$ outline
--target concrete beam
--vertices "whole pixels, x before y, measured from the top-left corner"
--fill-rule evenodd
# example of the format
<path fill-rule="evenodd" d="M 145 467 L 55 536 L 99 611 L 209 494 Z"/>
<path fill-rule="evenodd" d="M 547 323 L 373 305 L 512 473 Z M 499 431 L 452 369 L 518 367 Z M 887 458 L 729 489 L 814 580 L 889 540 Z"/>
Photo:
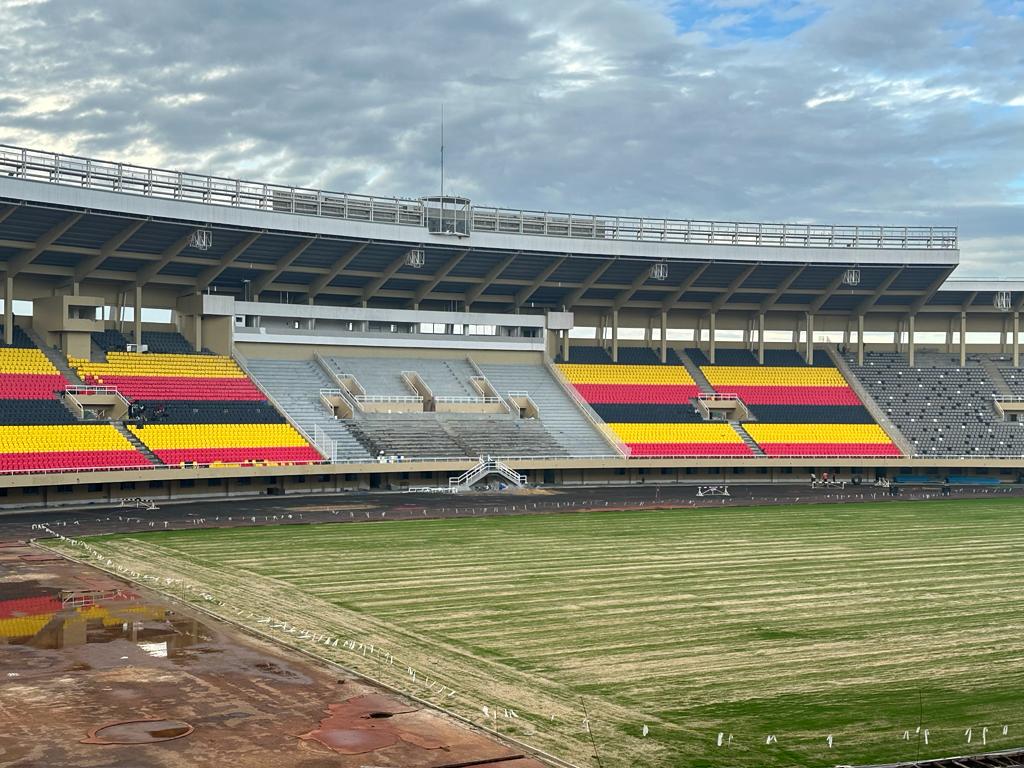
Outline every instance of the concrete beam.
<path fill-rule="evenodd" d="M 519 254 L 518 252 L 507 256 L 490 270 L 479 283 L 470 287 L 466 292 L 464 299 L 464 305 L 468 309 L 483 293 L 511 264 Z"/>
<path fill-rule="evenodd" d="M 16 277 L 24 268 L 30 264 L 49 247 L 52 243 L 58 239 L 82 218 L 83 213 L 76 213 L 66 217 L 41 236 L 35 243 L 32 248 L 28 249 L 8 260 L 6 272 L 11 278 Z"/>
<path fill-rule="evenodd" d="M 447 260 L 428 281 L 424 283 L 416 289 L 414 296 L 407 305 L 413 308 L 418 308 L 420 302 L 433 291 L 464 258 L 470 253 L 471 249 L 466 249 L 458 251 Z"/>
<path fill-rule="evenodd" d="M 565 310 L 571 310 L 584 295 L 611 266 L 615 261 L 610 259 L 605 261 L 600 262 L 597 268 L 590 273 L 580 286 L 575 289 L 567 296 L 563 302 L 563 306 Z"/>
<path fill-rule="evenodd" d="M 160 271 L 176 257 L 190 243 L 194 230 L 186 233 L 161 253 L 157 261 L 145 266 L 137 272 L 132 287 L 145 285 L 156 277 Z"/>
<path fill-rule="evenodd" d="M 190 289 L 189 292 L 201 293 L 251 246 L 264 234 L 260 232 L 255 232 L 249 234 L 225 253 L 217 263 L 203 270 L 197 277 L 194 289 Z"/>
<path fill-rule="evenodd" d="M 516 294 L 510 309 L 514 311 L 518 310 L 555 271 L 567 260 L 568 256 L 563 256 L 556 259 L 547 267 L 528 285 L 519 290 Z"/>
<path fill-rule="evenodd" d="M 315 242 L 317 238 L 305 238 L 275 263 L 272 269 L 254 281 L 252 288 L 252 295 L 254 299 L 258 300 L 260 294 L 264 291 L 300 256 Z"/>
<path fill-rule="evenodd" d="M 331 282 L 370 244 L 368 241 L 352 244 L 327 272 L 312 281 L 307 289 L 307 299 L 311 301 L 328 287 Z"/>
<path fill-rule="evenodd" d="M 673 290 L 662 302 L 662 309 L 666 311 L 671 310 L 681 297 L 688 291 L 707 269 L 711 266 L 712 262 L 705 262 L 697 267 L 680 285 L 677 289 Z"/>

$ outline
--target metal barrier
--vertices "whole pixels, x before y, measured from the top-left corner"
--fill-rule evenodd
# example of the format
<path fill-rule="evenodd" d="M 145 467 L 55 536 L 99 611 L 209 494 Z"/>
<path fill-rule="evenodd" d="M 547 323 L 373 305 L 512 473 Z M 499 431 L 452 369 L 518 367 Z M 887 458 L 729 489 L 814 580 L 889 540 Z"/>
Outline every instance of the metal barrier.
<path fill-rule="evenodd" d="M 230 207 L 427 228 L 428 208 L 418 199 L 369 196 L 293 187 L 153 168 L 0 144 L 0 176 L 136 195 Z M 737 222 L 548 212 L 475 206 L 470 209 L 470 231 L 552 237 L 712 245 L 811 248 L 957 249 L 958 227 L 873 226 Z"/>
<path fill-rule="evenodd" d="M 598 417 L 589 404 L 580 396 L 575 388 L 555 365 L 545 358 L 545 366 L 564 391 L 570 398 L 587 419 L 616 452 L 619 456 L 629 458 L 631 450 L 605 422 Z"/>

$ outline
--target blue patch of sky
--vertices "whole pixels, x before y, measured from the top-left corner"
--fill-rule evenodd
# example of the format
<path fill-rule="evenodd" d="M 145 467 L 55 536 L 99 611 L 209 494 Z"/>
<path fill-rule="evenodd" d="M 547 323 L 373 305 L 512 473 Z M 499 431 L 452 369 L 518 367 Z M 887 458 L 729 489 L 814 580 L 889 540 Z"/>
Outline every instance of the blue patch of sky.
<path fill-rule="evenodd" d="M 1018 16 L 1024 18 L 1024 1 L 1020 0 L 984 0 L 984 5 L 997 15 L 1004 16 Z"/>
<path fill-rule="evenodd" d="M 707 32 L 714 38 L 769 40 L 785 38 L 810 24 L 823 13 L 825 9 L 797 0 L 768 0 L 764 2 L 730 0 L 721 3 L 680 1 L 669 3 L 668 14 L 680 32 L 702 31 Z"/>

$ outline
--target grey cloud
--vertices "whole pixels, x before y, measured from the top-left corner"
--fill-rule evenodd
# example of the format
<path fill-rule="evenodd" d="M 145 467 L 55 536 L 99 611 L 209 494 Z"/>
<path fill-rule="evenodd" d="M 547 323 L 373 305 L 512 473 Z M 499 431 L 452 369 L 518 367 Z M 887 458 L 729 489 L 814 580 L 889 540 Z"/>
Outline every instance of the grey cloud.
<path fill-rule="evenodd" d="M 711 14 L 763 13 L 807 23 L 784 39 L 693 34 L 676 26 L 673 2 L 524 1 L 513 6 L 491 1 L 230 3 L 95 1 L 86 10 L 71 0 L 16 6 L 0 2 L 0 22 L 12 32 L 0 40 L 0 140 L 209 172 L 376 194 L 417 195 L 436 191 L 439 104 L 446 102 L 449 185 L 485 204 L 672 217 L 962 225 L 965 270 L 987 274 L 1022 268 L 1019 191 L 1009 186 L 1024 175 L 1024 109 L 1000 106 L 1024 94 L 1023 20 L 975 0 L 842 0 L 774 4 L 752 0 L 722 0 L 707 5 Z"/>

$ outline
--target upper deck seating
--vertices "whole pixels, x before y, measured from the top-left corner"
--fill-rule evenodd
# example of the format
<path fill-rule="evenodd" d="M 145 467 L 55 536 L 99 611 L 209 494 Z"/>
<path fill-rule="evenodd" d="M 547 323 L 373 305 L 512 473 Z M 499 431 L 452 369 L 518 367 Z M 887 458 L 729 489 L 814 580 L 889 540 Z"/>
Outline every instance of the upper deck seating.
<path fill-rule="evenodd" d="M 263 394 L 230 357 L 206 354 L 144 353 L 111 351 L 103 364 L 71 358 L 71 364 L 88 384 L 114 386 L 126 398 L 143 406 L 143 417 L 130 427 L 133 433 L 163 461 L 168 464 L 199 463 L 247 464 L 257 462 L 276 462 L 299 463 L 321 461 L 322 457 L 269 403 Z M 177 342 L 167 341 L 168 348 L 174 348 Z"/>
<path fill-rule="evenodd" d="M 0 471 L 38 471 L 147 465 L 148 461 L 110 424 L 80 424 L 57 399 L 67 386 L 66 380 L 41 350 L 33 346 L 29 336 L 15 326 L 15 346 L 0 347 Z"/>
<path fill-rule="evenodd" d="M 958 356 L 935 353 L 918 353 L 913 368 L 902 354 L 867 352 L 863 365 L 857 365 L 855 357 L 849 360 L 850 368 L 867 391 L 910 443 L 916 456 L 970 456 L 1013 457 L 1024 455 L 1024 423 L 1003 422 L 996 410 L 992 399 L 1000 390 L 980 362 L 970 360 L 961 368 Z M 1005 373 L 1008 385 L 1014 386 Z"/>
<path fill-rule="evenodd" d="M 737 395 L 748 407 L 752 419 L 743 425 L 767 456 L 865 457 L 899 455 L 898 449 L 875 421 L 826 353 L 816 354 L 813 365 L 808 365 L 797 352 L 790 350 L 765 350 L 766 365 L 758 365 L 753 354 L 745 350 L 720 350 L 716 355 L 716 365 L 704 362 L 699 368 L 717 393 Z M 688 350 L 690 356 L 707 361 L 707 357 Z"/>
<path fill-rule="evenodd" d="M 701 391 L 689 373 L 673 355 L 676 364 L 660 364 L 658 357 L 649 350 L 622 347 L 618 350 L 620 359 L 649 361 L 645 363 L 625 362 L 613 363 L 604 351 L 593 347 L 572 347 L 568 362 L 559 364 L 560 371 L 630 450 L 632 455 L 657 456 L 735 456 L 750 455 L 750 449 L 735 430 L 727 424 L 702 422 L 692 402 Z"/>

